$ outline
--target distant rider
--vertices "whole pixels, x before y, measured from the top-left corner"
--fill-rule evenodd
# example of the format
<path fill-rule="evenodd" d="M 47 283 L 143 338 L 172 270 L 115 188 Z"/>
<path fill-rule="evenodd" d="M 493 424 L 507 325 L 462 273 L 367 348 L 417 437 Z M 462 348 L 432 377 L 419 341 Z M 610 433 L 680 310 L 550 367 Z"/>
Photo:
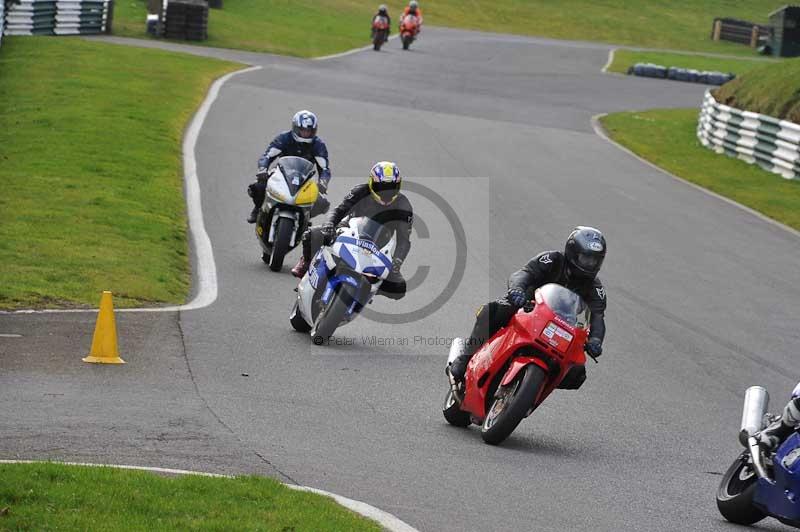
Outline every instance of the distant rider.
<path fill-rule="evenodd" d="M 391 31 L 391 18 L 389 14 L 387 6 L 383 4 L 378 7 L 378 12 L 374 15 L 372 20 L 373 24 L 378 17 L 383 17 L 387 19 L 388 25 L 385 42 L 388 41 L 389 36 Z M 375 35 L 375 29 L 373 26 L 370 39 L 374 39 Z"/>
<path fill-rule="evenodd" d="M 413 210 L 408 198 L 400 192 L 402 180 L 399 169 L 395 163 L 383 161 L 375 164 L 372 168 L 367 183 L 355 186 L 336 209 L 329 216 L 328 221 L 321 226 L 312 227 L 304 233 L 302 241 L 303 245 L 303 255 L 298 263 L 291 271 L 294 276 L 300 278 L 307 272 L 311 259 L 323 245 L 331 245 L 335 239 L 337 226 L 345 226 L 350 217 L 369 217 L 395 231 L 396 243 L 391 272 L 381 286 L 381 294 L 396 299 L 402 298 L 406 291 L 406 284 L 400 272 L 401 267 L 411 247 L 410 239 L 413 220 Z"/>
<path fill-rule="evenodd" d="M 274 138 L 258 161 L 258 171 L 256 175 L 256 181 L 248 186 L 248 193 L 254 202 L 254 207 L 247 219 L 248 223 L 255 223 L 257 216 L 265 197 L 268 177 L 268 170 L 271 164 L 279 158 L 285 156 L 296 156 L 304 158 L 316 165 L 319 177 L 318 181 L 320 194 L 311 211 L 311 217 L 327 212 L 330 205 L 326 195 L 331 175 L 327 146 L 317 135 L 318 120 L 315 114 L 307 110 L 300 110 L 293 117 L 291 130 L 281 133 Z"/>
<path fill-rule="evenodd" d="M 419 25 L 421 26 L 423 19 L 422 12 L 417 1 L 415 0 L 411 0 L 408 5 L 404 8 L 403 17 L 401 17 L 401 23 L 403 18 L 407 15 L 413 15 L 417 17 Z"/>
<path fill-rule="evenodd" d="M 784 409 L 781 418 L 770 425 L 758 434 L 758 439 L 761 446 L 770 451 L 774 450 L 787 438 L 796 430 L 800 427 L 800 383 L 798 383 L 792 395 L 792 398 Z"/>
<path fill-rule="evenodd" d="M 590 336 L 584 347 L 586 352 L 596 358 L 602 354 L 602 344 L 605 334 L 606 293 L 600 280 L 597 276 L 606 255 L 606 242 L 601 232 L 595 228 L 579 226 L 572 231 L 567 240 L 564 251 L 545 251 L 532 258 L 522 269 L 512 274 L 508 282 L 508 293 L 502 298 L 484 305 L 479 309 L 473 329 L 466 341 L 465 351 L 458 356 L 448 368 L 456 381 L 463 381 L 469 360 L 488 339 L 508 324 L 513 316 L 530 301 L 536 289 L 548 283 L 560 284 L 580 295 L 590 309 Z"/>

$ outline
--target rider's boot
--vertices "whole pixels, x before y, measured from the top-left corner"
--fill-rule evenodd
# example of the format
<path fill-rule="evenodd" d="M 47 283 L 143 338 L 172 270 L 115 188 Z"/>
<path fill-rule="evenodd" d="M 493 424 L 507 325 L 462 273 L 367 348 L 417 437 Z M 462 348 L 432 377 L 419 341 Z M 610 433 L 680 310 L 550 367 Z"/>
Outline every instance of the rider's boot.
<path fill-rule="evenodd" d="M 476 339 L 472 338 L 468 338 L 463 342 L 461 344 L 461 352 L 451 363 L 448 367 L 448 369 L 453 378 L 457 382 L 463 382 L 465 375 L 468 363 L 472 356 L 477 350 L 478 345 Z"/>
<path fill-rule="evenodd" d="M 247 219 L 248 223 L 252 224 L 256 223 L 257 217 L 259 211 L 259 207 L 258 206 L 254 206 Z"/>
<path fill-rule="evenodd" d="M 292 275 L 298 278 L 302 278 L 306 273 L 308 269 L 308 262 L 303 255 L 298 262 L 291 270 Z"/>

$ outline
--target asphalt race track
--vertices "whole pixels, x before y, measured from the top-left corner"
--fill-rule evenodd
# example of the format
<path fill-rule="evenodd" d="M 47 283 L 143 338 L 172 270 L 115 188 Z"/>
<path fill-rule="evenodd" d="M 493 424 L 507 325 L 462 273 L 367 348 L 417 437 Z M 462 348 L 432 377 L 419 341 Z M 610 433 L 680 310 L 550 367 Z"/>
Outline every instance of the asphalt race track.
<path fill-rule="evenodd" d="M 318 62 L 266 57 L 264 69 L 232 78 L 223 88 L 199 138 L 197 157 L 206 227 L 213 244 L 219 280 L 219 299 L 210 307 L 192 312 L 118 316 L 124 368 L 86 367 L 78 361 L 89 344 L 94 315 L 0 316 L 0 332 L 24 335 L 0 343 L 0 458 L 60 458 L 273 475 L 283 480 L 328 490 L 377 506 L 424 531 L 491 530 L 615 531 L 734 530 L 717 513 L 713 497 L 721 474 L 740 449 L 736 440 L 743 390 L 752 383 L 765 385 L 780 406 L 796 382 L 800 247 L 795 235 L 656 171 L 594 134 L 591 116 L 616 110 L 700 106 L 704 86 L 601 74 L 609 47 L 429 28 L 408 53 L 393 41 L 381 54 L 369 51 Z M 288 271 L 299 252 L 292 252 L 282 273 L 271 273 L 262 262 L 252 229 L 244 220 L 251 204 L 244 191 L 266 142 L 302 107 L 320 116 L 320 134 L 329 145 L 334 176 L 330 196 L 335 204 L 380 159 L 394 159 L 412 185 L 408 193 L 417 213 L 418 228 L 404 272 L 422 282 L 403 302 L 375 301 L 371 320 L 364 317 L 337 331 L 338 345 L 314 346 L 308 336 L 292 332 L 287 319 L 296 283 Z M 476 430 L 451 428 L 441 416 L 447 338 L 467 334 L 477 305 L 504 293 L 506 276 L 539 250 L 559 248 L 576 224 L 594 225 L 606 233 L 610 250 L 602 273 L 609 299 L 606 351 L 581 391 L 558 391 L 500 447 L 485 446 Z M 462 279 L 446 303 L 423 317 L 418 311 L 433 301 L 454 275 Z M 784 530 L 776 521 L 764 521 L 762 530 Z M 379 313 L 409 313 L 409 319 L 380 317 Z M 449 222 L 441 200 L 455 213 L 458 223 Z"/>

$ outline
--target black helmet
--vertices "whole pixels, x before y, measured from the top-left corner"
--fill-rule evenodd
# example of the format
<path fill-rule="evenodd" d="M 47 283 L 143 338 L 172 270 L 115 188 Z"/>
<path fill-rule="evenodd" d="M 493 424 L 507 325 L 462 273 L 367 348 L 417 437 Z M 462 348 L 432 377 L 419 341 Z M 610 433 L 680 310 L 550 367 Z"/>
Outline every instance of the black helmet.
<path fill-rule="evenodd" d="M 570 273 L 578 277 L 593 278 L 597 275 L 603 263 L 607 251 L 605 238 L 600 231 L 592 227 L 578 226 L 571 232 L 566 243 L 565 250 L 566 264 Z"/>
<path fill-rule="evenodd" d="M 388 13 L 388 9 L 386 5 L 385 4 L 381 4 L 383 5 L 380 5 L 378 10 L 379 14 L 380 14 L 384 15 Z"/>

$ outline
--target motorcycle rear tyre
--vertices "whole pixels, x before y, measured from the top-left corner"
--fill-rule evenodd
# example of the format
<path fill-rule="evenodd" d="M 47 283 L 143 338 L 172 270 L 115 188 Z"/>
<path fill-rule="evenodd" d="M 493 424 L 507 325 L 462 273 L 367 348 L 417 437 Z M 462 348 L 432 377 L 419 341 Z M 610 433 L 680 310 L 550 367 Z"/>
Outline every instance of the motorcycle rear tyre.
<path fill-rule="evenodd" d="M 462 410 L 454 399 L 452 389 L 448 389 L 444 402 L 442 410 L 444 417 L 449 424 L 459 427 L 468 427 L 471 423 L 470 415 Z"/>
<path fill-rule="evenodd" d="M 741 470 L 746 464 L 747 452 L 745 451 L 728 469 L 721 480 L 716 497 L 717 506 L 723 517 L 730 522 L 742 525 L 751 525 L 764 519 L 767 515 L 754 506 L 753 502 L 757 486 L 757 477 L 754 473 L 751 478 L 744 481 L 740 479 Z"/>

